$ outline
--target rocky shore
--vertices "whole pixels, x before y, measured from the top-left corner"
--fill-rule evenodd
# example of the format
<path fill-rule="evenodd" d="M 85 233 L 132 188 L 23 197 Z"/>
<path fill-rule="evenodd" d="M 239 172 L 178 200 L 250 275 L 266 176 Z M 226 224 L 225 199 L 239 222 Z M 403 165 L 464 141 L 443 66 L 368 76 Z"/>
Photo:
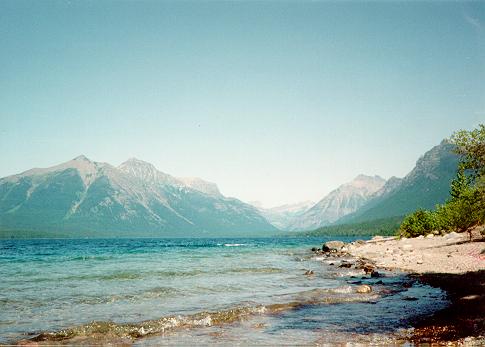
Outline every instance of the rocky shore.
<path fill-rule="evenodd" d="M 315 254 L 322 257 L 336 266 L 359 269 L 369 277 L 381 277 L 383 272 L 398 270 L 405 271 L 410 279 L 442 289 L 446 292 L 450 303 L 448 307 L 430 316 L 422 317 L 413 324 L 412 333 L 405 338 L 406 341 L 419 344 L 424 343 L 431 343 L 459 345 L 485 345 L 485 239 L 481 233 L 481 229 L 477 228 L 470 234 L 465 233 L 433 234 L 423 237 L 409 239 L 405 238 L 400 239 L 393 237 L 375 237 L 368 241 L 357 241 L 346 244 L 340 241 L 328 241 L 320 248 L 311 249 Z"/>

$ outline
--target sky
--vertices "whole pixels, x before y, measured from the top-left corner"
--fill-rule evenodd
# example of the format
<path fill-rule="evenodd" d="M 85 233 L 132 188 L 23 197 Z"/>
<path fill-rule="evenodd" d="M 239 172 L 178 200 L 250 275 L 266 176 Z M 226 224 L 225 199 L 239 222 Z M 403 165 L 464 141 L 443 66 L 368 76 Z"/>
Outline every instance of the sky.
<path fill-rule="evenodd" d="M 317 201 L 333 189 L 360 174 L 403 177 L 412 169 L 419 156 L 458 129 L 470 129 L 485 121 L 485 2 L 326 2 L 282 1 L 260 2 L 102 1 L 0 1 L 0 178 L 36 167 L 49 167 L 83 154 L 92 160 L 118 165 L 132 156 L 152 163 L 160 170 L 175 176 L 196 176 L 217 183 L 223 194 L 247 201 L 259 201 L 266 207 L 307 200 Z"/>

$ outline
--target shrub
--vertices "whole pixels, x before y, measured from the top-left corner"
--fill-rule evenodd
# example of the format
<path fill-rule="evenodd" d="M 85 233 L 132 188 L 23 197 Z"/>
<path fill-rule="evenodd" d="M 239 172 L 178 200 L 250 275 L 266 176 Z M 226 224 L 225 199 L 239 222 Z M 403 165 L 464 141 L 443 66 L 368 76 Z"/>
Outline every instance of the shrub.
<path fill-rule="evenodd" d="M 408 237 L 414 237 L 427 234 L 431 231 L 441 229 L 438 218 L 437 217 L 436 212 L 419 209 L 411 214 L 404 218 L 399 230 L 401 236 Z"/>

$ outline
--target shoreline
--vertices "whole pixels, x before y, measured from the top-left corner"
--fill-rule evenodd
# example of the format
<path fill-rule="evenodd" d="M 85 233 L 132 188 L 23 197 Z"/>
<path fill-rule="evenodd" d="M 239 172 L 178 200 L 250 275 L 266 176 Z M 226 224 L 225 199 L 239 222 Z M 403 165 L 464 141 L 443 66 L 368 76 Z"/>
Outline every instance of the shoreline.
<path fill-rule="evenodd" d="M 409 278 L 427 285 L 441 289 L 445 291 L 450 302 L 448 306 L 428 316 L 423 316 L 414 323 L 412 331 L 405 339 L 412 343 L 445 343 L 475 345 L 485 345 L 485 239 L 478 228 L 472 232 L 472 242 L 468 234 L 449 233 L 443 236 L 437 235 L 408 239 L 403 239 L 376 237 L 368 241 L 358 241 L 347 244 L 336 241 L 325 243 L 330 246 L 321 253 L 332 254 L 340 258 L 349 256 L 357 260 L 354 265 L 374 277 L 381 277 L 379 270 L 394 271 L 403 271 Z"/>

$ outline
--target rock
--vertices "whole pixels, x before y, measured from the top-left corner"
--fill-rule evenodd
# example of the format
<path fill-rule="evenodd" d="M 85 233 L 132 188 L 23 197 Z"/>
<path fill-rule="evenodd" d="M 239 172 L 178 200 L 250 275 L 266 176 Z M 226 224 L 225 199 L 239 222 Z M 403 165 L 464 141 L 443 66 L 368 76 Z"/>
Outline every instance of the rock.
<path fill-rule="evenodd" d="M 382 285 L 383 283 L 383 281 L 381 280 L 378 281 L 374 284 L 378 285 Z"/>
<path fill-rule="evenodd" d="M 405 251 L 409 251 L 413 249 L 413 246 L 410 244 L 403 244 L 405 245 L 401 246 L 401 249 Z"/>
<path fill-rule="evenodd" d="M 314 246 L 311 250 L 312 252 L 316 252 L 317 250 L 316 246 L 315 248 Z"/>
<path fill-rule="evenodd" d="M 440 231 L 436 230 L 435 229 L 432 233 L 435 235 L 440 235 Z"/>
<path fill-rule="evenodd" d="M 451 239 L 460 238 L 460 235 L 457 233 L 453 231 L 454 232 L 449 233 L 444 236 L 445 239 Z"/>
<path fill-rule="evenodd" d="M 341 263 L 343 264 L 339 265 L 339 268 L 349 268 L 353 265 L 350 263 Z"/>
<path fill-rule="evenodd" d="M 431 234 L 426 235 L 426 238 L 433 238 L 435 235 L 431 233 Z"/>
<path fill-rule="evenodd" d="M 368 293 L 372 292 L 372 288 L 368 285 L 364 285 L 366 284 L 362 285 L 361 285 L 356 288 L 356 292 L 362 294 Z"/>
<path fill-rule="evenodd" d="M 344 247 L 345 243 L 341 241 L 329 241 L 324 244 L 324 247 L 326 247 L 330 250 L 339 251 Z"/>
<path fill-rule="evenodd" d="M 310 270 L 306 270 L 308 271 L 305 271 L 304 275 L 314 275 L 314 271 Z"/>
<path fill-rule="evenodd" d="M 366 263 L 362 268 L 366 274 L 371 273 L 375 271 L 375 266 L 374 266 L 371 264 Z"/>
<path fill-rule="evenodd" d="M 371 276 L 372 278 L 376 278 L 380 277 L 380 276 L 379 272 L 375 271 L 373 271 L 372 273 L 371 271 Z"/>
<path fill-rule="evenodd" d="M 421 235 L 416 238 L 418 239 L 423 239 L 424 237 L 425 236 Z"/>
<path fill-rule="evenodd" d="M 423 260 L 417 260 L 417 262 L 415 263 L 419 264 L 423 264 Z"/>
<path fill-rule="evenodd" d="M 322 246 L 322 251 L 325 252 L 330 252 L 330 248 L 328 247 L 324 244 Z"/>
<path fill-rule="evenodd" d="M 465 296 L 460 298 L 460 300 L 475 300 L 480 298 L 480 295 L 478 295 L 474 294 L 476 295 L 471 295 Z"/>
<path fill-rule="evenodd" d="M 344 247 L 341 248 L 341 252 L 348 252 L 348 248 L 344 246 Z"/>

